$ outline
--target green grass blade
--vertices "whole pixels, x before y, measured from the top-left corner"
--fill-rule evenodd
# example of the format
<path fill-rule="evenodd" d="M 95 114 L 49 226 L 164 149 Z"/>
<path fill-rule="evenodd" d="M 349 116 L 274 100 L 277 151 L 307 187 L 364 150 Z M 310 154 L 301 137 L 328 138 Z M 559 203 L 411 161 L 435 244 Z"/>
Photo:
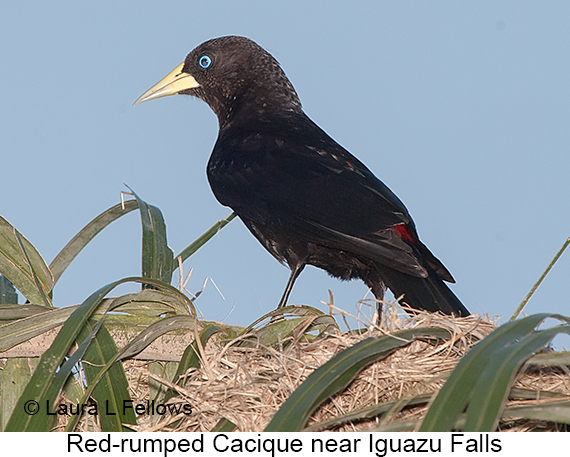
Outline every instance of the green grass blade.
<path fill-rule="evenodd" d="M 15 358 L 7 359 L 6 364 L 0 372 L 0 431 L 3 431 L 11 416 L 15 406 L 25 387 L 32 375 L 33 370 L 37 364 L 37 359 L 22 357 L 24 358 Z"/>
<path fill-rule="evenodd" d="M 16 290 L 11 282 L 6 278 L 2 275 L 0 275 L 0 305 L 13 304 L 18 304 L 18 298 Z"/>
<path fill-rule="evenodd" d="M 225 418 L 221 418 L 216 425 L 209 431 L 212 432 L 220 433 L 233 432 L 237 427 L 237 425 Z"/>
<path fill-rule="evenodd" d="M 305 318 L 299 317 L 301 318 L 296 318 L 281 320 L 276 322 L 272 322 L 261 328 L 253 332 L 252 339 L 255 345 L 268 346 L 274 345 L 293 335 L 298 329 L 303 327 L 307 320 L 312 318 L 311 317 Z"/>
<path fill-rule="evenodd" d="M 139 292 L 122 296 L 115 299 L 113 307 L 116 311 L 121 312 L 130 313 L 136 315 L 152 316 L 169 315 L 196 315 L 193 303 L 183 294 L 174 288 L 160 290 L 146 289 Z"/>
<path fill-rule="evenodd" d="M 76 367 L 84 356 L 93 339 L 100 329 L 101 329 L 103 321 L 101 320 L 93 327 L 91 331 L 75 351 L 65 362 L 60 369 L 55 375 L 50 383 L 48 391 L 46 395 L 46 399 L 50 400 L 50 403 L 53 403 L 54 399 L 58 397 L 60 390 L 64 388 L 74 367 Z M 45 430 L 39 429 L 42 423 L 38 421 L 35 425 L 38 429 L 37 431 L 47 431 L 49 427 L 49 423 L 46 421 Z M 67 426 L 75 420 L 79 420 L 80 415 L 72 415 Z M 86 404 L 88 401 L 81 401 L 80 404 Z"/>
<path fill-rule="evenodd" d="M 205 347 L 209 339 L 214 335 L 222 331 L 222 329 L 215 325 L 209 324 L 199 333 L 200 345 L 196 340 L 187 346 L 182 356 L 172 379 L 173 384 L 183 385 L 185 373 L 192 367 L 199 368 L 201 364 L 200 351 L 200 347 Z M 178 394 L 174 389 L 168 389 L 163 400 L 164 403 Z"/>
<path fill-rule="evenodd" d="M 298 387 L 277 412 L 265 430 L 273 432 L 278 431 L 300 431 L 313 410 L 324 400 L 347 386 L 361 370 L 371 363 L 386 357 L 399 348 L 408 344 L 416 338 L 426 337 L 431 338 L 450 338 L 448 330 L 432 328 L 418 328 L 397 332 L 393 334 L 364 340 L 345 350 L 335 356 L 308 376 L 306 380 Z"/>
<path fill-rule="evenodd" d="M 27 415 L 24 411 L 24 403 L 32 400 L 37 401 L 42 408 L 49 400 L 52 405 L 55 400 L 54 387 L 56 383 L 55 376 L 64 359 L 68 353 L 71 346 L 75 341 L 81 329 L 97 308 L 105 296 L 113 289 L 119 285 L 131 281 L 142 282 L 141 278 L 125 278 L 102 287 L 85 300 L 81 305 L 77 307 L 65 322 L 52 344 L 41 357 L 39 364 L 16 406 L 16 409 L 7 426 L 6 431 L 40 431 L 45 430 L 45 414 Z"/>
<path fill-rule="evenodd" d="M 545 390 L 535 390 L 512 387 L 509 393 L 509 399 L 514 400 L 537 400 L 556 399 L 567 398 L 567 395 L 561 392 L 557 392 Z"/>
<path fill-rule="evenodd" d="M 7 350 L 19 344 L 43 333 L 64 323 L 77 308 L 77 306 L 63 308 L 46 310 L 43 306 L 44 312 L 35 314 L 0 326 L 0 352 Z"/>
<path fill-rule="evenodd" d="M 276 317 L 286 317 L 290 315 L 295 316 L 326 316 L 326 314 L 322 311 L 316 308 L 310 306 L 304 305 L 289 305 L 274 310 L 257 319 L 257 320 L 248 326 L 242 333 L 245 334 L 252 332 L 258 324 L 262 323 L 263 321 L 270 320 Z"/>
<path fill-rule="evenodd" d="M 46 291 L 44 285 L 36 273 L 36 269 L 45 267 L 45 263 L 42 258 L 40 263 L 36 262 L 38 261 L 33 262 L 28 254 L 25 247 L 21 236 L 17 230 L 14 233 L 21 250 L 24 256 L 26 263 L 29 268 L 34 282 L 36 286 L 36 289 L 40 295 L 42 299 L 42 303 L 48 308 L 52 308 L 53 306 L 51 302 L 51 288 L 49 292 L 50 297 Z M 49 278 L 52 282 L 50 287 L 53 289 L 53 277 L 49 271 Z"/>
<path fill-rule="evenodd" d="M 313 339 L 318 337 L 312 333 L 317 331 L 319 336 L 339 328 L 333 317 L 313 307 L 296 305 L 294 306 L 286 306 L 272 311 L 261 317 L 241 332 L 241 336 L 250 335 L 250 338 L 244 339 L 238 344 L 242 346 L 260 345 L 265 346 L 271 346 L 282 342 L 286 339 L 294 335 L 298 337 L 304 335 L 308 338 Z M 257 325 L 267 320 L 261 327 L 256 328 Z M 276 316 L 281 319 L 275 320 Z"/>
<path fill-rule="evenodd" d="M 197 324 L 196 318 L 186 315 L 163 319 L 152 324 L 121 349 L 117 350 L 113 343 L 113 347 L 109 344 L 105 347 L 106 354 L 99 357 L 107 362 L 102 365 L 97 365 L 97 371 L 90 374 L 90 381 L 80 402 L 85 404 L 101 381 L 105 379 L 109 370 L 118 369 L 113 367 L 118 361 L 134 356 L 143 350 L 157 338 L 169 332 L 184 329 L 194 329 Z M 184 300 L 188 299 L 176 289 L 169 285 L 158 281 L 145 278 L 127 278 L 122 281 L 132 281 L 145 284 L 149 283 L 165 292 L 180 295 Z M 124 303 L 123 297 L 118 297 L 110 302 L 106 301 L 101 307 L 101 311 L 106 313 L 112 311 L 120 310 Z M 127 394 L 119 390 L 111 394 L 107 393 L 100 396 L 103 401 L 108 398 L 103 395 L 115 395 L 113 402 L 121 407 L 122 399 L 128 400 Z M 66 427 L 66 431 L 73 431 L 80 417 L 72 415 Z M 132 416 L 126 415 L 126 420 L 122 420 L 122 424 L 132 423 Z M 108 423 L 107 426 L 111 428 L 119 425 Z M 147 291 L 141 291 L 141 295 L 148 295 Z M 112 372 L 109 379 L 114 380 Z M 107 314 L 107 318 L 113 317 Z M 128 430 L 123 426 L 123 430 Z M 157 293 L 162 291 L 153 291 Z"/>
<path fill-rule="evenodd" d="M 570 243 L 570 238 L 568 238 L 563 244 L 560 250 L 556 254 L 542 274 L 518 307 L 513 314 L 510 319 L 510 321 L 514 321 L 520 314 L 523 310 L 526 305 L 547 275 L 566 249 Z"/>
<path fill-rule="evenodd" d="M 101 427 L 103 432 L 122 431 L 130 431 L 122 424 L 137 424 L 134 410 L 122 408 L 127 402 L 131 400 L 128 383 L 122 364 L 114 363 L 104 375 L 93 391 L 92 395 L 99 408 L 99 418 Z M 115 342 L 104 325 L 91 343 L 83 358 L 84 363 L 82 363 L 88 385 L 95 382 L 101 366 L 106 365 L 118 352 Z M 79 335 L 78 340 L 83 341 L 93 330 L 94 325 L 88 322 Z"/>
<path fill-rule="evenodd" d="M 170 318 L 166 318 L 150 326 L 138 335 L 128 344 L 116 353 L 99 371 L 92 382 L 87 387 L 83 397 L 80 403 L 85 403 L 106 373 L 115 363 L 121 360 L 132 357 L 143 350 L 157 338 L 169 332 L 179 330 L 192 330 L 197 327 L 198 322 L 194 317 L 188 316 L 175 316 Z M 66 428 L 66 432 L 72 432 L 79 419 L 79 416 L 72 416 Z M 147 282 L 145 281 L 136 281 L 139 282 Z"/>
<path fill-rule="evenodd" d="M 394 422 L 380 425 L 372 430 L 374 432 L 381 432 L 385 433 L 398 432 L 410 432 L 416 430 L 418 421 L 400 421 L 398 422 Z"/>
<path fill-rule="evenodd" d="M 528 364 L 539 365 L 555 366 L 570 365 L 570 351 L 562 351 L 560 352 L 549 352 L 537 354 L 530 358 L 527 362 Z"/>
<path fill-rule="evenodd" d="M 208 230 L 180 253 L 175 256 L 176 259 L 180 259 L 182 264 L 186 259 L 192 255 L 207 242 L 214 236 L 224 227 L 236 217 L 236 213 L 231 213 L 228 217 L 216 223 Z M 174 271 L 177 267 L 178 269 L 179 264 L 174 267 Z"/>
<path fill-rule="evenodd" d="M 156 316 L 164 314 L 169 315 L 197 315 L 193 302 L 183 293 L 173 286 L 164 282 L 147 278 L 130 278 L 135 282 L 152 285 L 154 289 L 146 289 L 132 294 L 128 294 L 111 299 L 105 299 L 97 311 L 100 314 L 105 314 L 111 309 L 118 312 L 122 312 L 140 316 Z M 108 320 L 114 316 L 107 316 Z"/>
<path fill-rule="evenodd" d="M 6 431 L 26 431 L 20 428 L 23 424 L 27 425 L 27 430 L 34 431 L 49 431 L 54 422 L 54 416 L 51 416 L 47 413 L 53 413 L 54 404 L 59 392 L 65 384 L 74 367 L 77 365 L 100 326 L 100 323 L 89 336 L 74 352 L 65 362 L 49 381 L 44 384 L 46 390 L 44 397 L 37 401 L 38 409 L 38 413 L 32 416 L 33 420 L 27 422 L 24 409 L 21 409 L 22 398 L 26 398 L 26 392 L 31 384 L 38 382 L 36 376 L 37 368 L 24 392 L 19 399 L 15 411 L 6 428 Z"/>
<path fill-rule="evenodd" d="M 173 317 L 165 318 L 153 324 L 144 330 L 138 335 L 126 346 L 119 352 L 119 359 L 131 358 L 143 350 L 157 338 L 172 331 L 183 330 L 194 330 L 200 325 L 195 317 L 189 316 L 175 316 Z"/>
<path fill-rule="evenodd" d="M 511 389 L 509 398 L 518 400 L 555 399 L 564 399 L 561 401 L 544 403 L 539 405 L 505 408 L 502 415 L 503 419 L 510 417 L 517 418 L 555 421 L 567 423 L 568 418 L 566 414 L 570 414 L 570 403 L 567 396 L 561 393 L 520 389 Z M 432 397 L 432 392 L 415 396 L 377 404 L 349 412 L 315 424 L 302 430 L 306 432 L 314 432 L 335 429 L 343 425 L 368 419 L 376 418 L 392 411 L 399 403 L 403 403 L 406 408 L 427 404 Z M 389 427 L 391 431 L 414 430 L 416 423 L 408 423 L 400 430 L 394 429 L 394 425 L 401 422 L 388 422 L 373 431 L 387 431 L 384 427 Z M 463 414 L 455 424 L 454 428 L 464 427 L 465 419 Z M 551 410 L 554 414 L 549 416 Z M 544 412 L 540 409 L 544 407 Z"/>
<path fill-rule="evenodd" d="M 546 313 L 533 315 L 521 320 L 507 323 L 498 328 L 477 344 L 465 355 L 455 368 L 446 382 L 437 395 L 425 416 L 419 431 L 431 432 L 450 431 L 471 398 L 473 390 L 481 373 L 483 373 L 494 352 L 503 348 L 517 339 L 531 334 L 540 322 L 553 315 Z"/>
<path fill-rule="evenodd" d="M 8 279 L 30 302 L 38 305 L 46 303 L 46 297 L 50 295 L 54 282 L 52 274 L 45 262 L 35 247 L 10 224 L 0 216 L 0 273 Z"/>
<path fill-rule="evenodd" d="M 148 364 L 148 369 L 150 373 L 155 375 L 159 378 L 166 380 L 172 379 L 177 369 L 178 362 L 173 362 L 155 361 Z M 154 400 L 158 403 L 166 403 L 165 397 L 169 390 L 169 387 L 164 385 L 165 384 L 151 376 L 149 378 L 149 383 L 150 399 Z M 151 422 L 154 426 L 160 421 L 160 417 L 151 417 Z"/>
<path fill-rule="evenodd" d="M 156 248 L 157 268 L 158 270 L 156 279 L 158 279 L 166 283 L 171 283 L 174 266 L 174 251 L 168 246 L 167 241 L 166 225 L 161 211 L 156 206 L 148 205 L 151 217 L 153 223 L 155 236 L 157 240 L 155 244 Z"/>
<path fill-rule="evenodd" d="M 342 425 L 378 417 L 390 412 L 398 403 L 404 401 L 406 406 L 410 407 L 427 404 L 432 397 L 432 393 L 418 395 L 411 398 L 394 400 L 351 411 L 345 414 L 339 415 L 325 421 L 314 424 L 302 430 L 305 432 L 314 432 L 336 428 Z"/>
<path fill-rule="evenodd" d="M 552 422 L 570 424 L 570 402 L 566 400 L 567 401 L 542 403 L 538 405 L 524 406 L 518 406 L 506 408 L 503 413 L 503 418 L 513 418 L 531 420 L 535 420 Z"/>
<path fill-rule="evenodd" d="M 142 233 L 142 276 L 148 278 L 159 280 L 167 283 L 171 283 L 174 262 L 173 259 L 173 252 L 167 243 L 166 230 L 164 219 L 160 210 L 156 207 L 147 203 L 138 196 L 133 190 L 128 188 L 138 203 L 141 217 Z"/>
<path fill-rule="evenodd" d="M 173 383 L 180 385 L 183 380 L 183 376 L 191 367 L 198 368 L 200 367 L 199 345 L 197 341 L 193 341 L 186 349 L 181 359 L 176 372 L 172 380 Z M 215 325 L 209 324 L 201 331 L 199 336 L 201 347 L 205 347 L 209 339 L 214 335 L 222 331 L 222 329 Z"/>
<path fill-rule="evenodd" d="M 124 204 L 118 204 L 110 208 L 99 215 L 88 224 L 62 249 L 51 263 L 49 267 L 54 277 L 55 284 L 69 265 L 79 253 L 97 234 L 114 221 L 128 213 L 138 208 L 138 203 L 134 200 L 124 201 Z"/>
<path fill-rule="evenodd" d="M 23 304 L 19 305 L 15 304 L 11 305 L 0 305 L 0 325 L 1 325 L 10 321 L 13 321 L 27 317 L 37 314 L 46 312 L 46 307 L 39 305 Z"/>
<path fill-rule="evenodd" d="M 523 362 L 549 344 L 552 339 L 559 333 L 570 333 L 568 326 L 560 326 L 549 329 L 537 331 L 525 337 L 522 337 L 509 346 L 494 351 L 487 359 L 487 365 L 478 380 L 466 413 L 465 432 L 490 432 L 495 430 L 500 417 L 500 413 L 507 397 L 514 378 Z"/>

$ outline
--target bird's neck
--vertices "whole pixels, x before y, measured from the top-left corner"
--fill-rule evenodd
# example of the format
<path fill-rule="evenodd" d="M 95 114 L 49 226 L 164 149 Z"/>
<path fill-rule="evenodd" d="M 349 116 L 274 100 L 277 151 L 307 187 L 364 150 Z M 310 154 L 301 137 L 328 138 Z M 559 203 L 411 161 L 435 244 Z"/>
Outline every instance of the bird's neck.
<path fill-rule="evenodd" d="M 224 128 L 230 126 L 238 126 L 242 127 L 259 123 L 264 124 L 271 123 L 303 113 L 301 104 L 295 92 L 284 92 L 277 89 L 265 88 L 244 88 L 244 89 L 220 100 L 207 101 L 219 119 L 220 128 Z"/>

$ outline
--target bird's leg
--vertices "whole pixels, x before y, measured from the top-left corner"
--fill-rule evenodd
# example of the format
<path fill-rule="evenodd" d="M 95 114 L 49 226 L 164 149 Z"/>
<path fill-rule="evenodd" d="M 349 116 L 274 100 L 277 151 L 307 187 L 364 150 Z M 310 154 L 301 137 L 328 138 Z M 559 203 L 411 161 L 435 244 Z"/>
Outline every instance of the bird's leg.
<path fill-rule="evenodd" d="M 285 290 L 277 308 L 277 309 L 281 308 L 285 306 L 287 302 L 295 281 L 303 270 L 305 266 L 304 262 L 291 267 L 291 273 Z"/>
<path fill-rule="evenodd" d="M 380 326 L 382 320 L 382 316 L 383 308 L 381 301 L 383 301 L 386 290 L 386 286 L 377 268 L 370 268 L 365 276 L 361 277 L 365 283 L 370 289 L 375 297 L 377 310 L 376 314 L 376 318 L 375 325 Z"/>
<path fill-rule="evenodd" d="M 376 305 L 377 309 L 376 314 L 376 323 L 375 321 L 376 326 L 380 327 L 382 320 L 383 310 L 383 306 L 381 302 L 377 301 Z M 383 300 L 384 296 L 384 292 L 383 290 L 381 294 L 377 294 L 373 292 L 375 296 L 376 300 Z"/>
<path fill-rule="evenodd" d="M 370 269 L 367 276 L 363 277 L 363 279 L 366 284 L 372 292 L 376 300 L 376 312 L 375 314 L 376 318 L 374 324 L 379 327 L 382 321 L 383 307 L 382 303 L 386 291 L 386 287 L 382 279 L 378 274 L 377 270 Z"/>

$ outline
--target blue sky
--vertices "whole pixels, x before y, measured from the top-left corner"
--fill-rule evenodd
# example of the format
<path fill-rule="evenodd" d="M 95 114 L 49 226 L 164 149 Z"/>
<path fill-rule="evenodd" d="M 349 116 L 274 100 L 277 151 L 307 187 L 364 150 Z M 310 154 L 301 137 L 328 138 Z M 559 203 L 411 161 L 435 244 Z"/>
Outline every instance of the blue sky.
<path fill-rule="evenodd" d="M 362 161 L 402 199 L 414 217 L 421 238 L 458 280 L 452 288 L 472 312 L 509 317 L 569 234 L 570 66 L 568 58 L 570 2 L 481 1 L 477 2 L 410 1 L 404 2 L 175 2 L 103 1 L 89 4 L 73 2 L 4 3 L 0 17 L 1 58 L 0 151 L 2 194 L 0 212 L 37 247 L 48 263 L 90 219 L 117 202 L 126 182 L 145 200 L 164 212 L 171 246 L 178 252 L 231 210 L 218 205 L 209 188 L 204 170 L 217 134 L 217 119 L 204 103 L 184 96 L 171 97 L 132 107 L 134 100 L 183 60 L 188 52 L 206 39 L 231 34 L 249 36 L 277 57 L 299 94 L 308 115 Z M 277 305 L 290 271 L 277 263 L 236 219 L 184 266 L 194 271 L 188 289 L 198 291 L 206 277 L 213 277 L 225 300 L 210 283 L 197 303 L 206 318 L 245 326 Z M 57 306 L 75 305 L 105 283 L 140 273 L 140 222 L 135 212 L 112 225 L 84 250 L 57 284 L 54 299 Z M 310 266 L 298 280 L 290 301 L 319 307 L 331 288 L 337 305 L 351 312 L 367 290 L 361 282 L 343 283 Z M 526 313 L 548 311 L 568 314 L 570 254 L 564 255 L 528 305 Z"/>

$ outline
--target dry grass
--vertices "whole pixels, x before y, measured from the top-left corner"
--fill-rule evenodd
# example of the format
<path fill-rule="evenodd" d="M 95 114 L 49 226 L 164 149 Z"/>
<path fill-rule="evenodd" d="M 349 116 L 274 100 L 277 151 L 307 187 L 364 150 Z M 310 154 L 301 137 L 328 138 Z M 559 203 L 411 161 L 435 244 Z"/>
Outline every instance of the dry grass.
<path fill-rule="evenodd" d="M 262 431 L 282 404 L 310 373 L 341 351 L 366 338 L 411 328 L 438 327 L 447 329 L 454 337 L 446 341 L 416 341 L 398 350 L 384 360 L 374 363 L 361 372 L 347 389 L 322 404 L 312 415 L 307 425 L 312 430 L 364 431 L 394 423 L 416 421 L 422 417 L 427 407 L 424 401 L 415 406 L 408 404 L 410 398 L 435 392 L 442 386 L 448 374 L 472 345 L 490 333 L 496 326 L 488 317 L 472 316 L 461 318 L 425 313 L 409 316 L 389 305 L 381 328 L 370 325 L 364 330 L 332 334 L 324 338 L 311 341 L 292 339 L 283 342 L 282 347 L 244 347 L 212 337 L 202 352 L 201 368 L 188 370 L 183 387 L 173 385 L 166 379 L 171 379 L 175 368 L 172 362 L 154 362 L 147 360 L 128 360 L 123 362 L 129 383 L 131 397 L 135 403 L 146 403 L 154 397 L 157 385 L 174 388 L 178 395 L 168 403 L 189 403 L 192 407 L 192 415 L 140 415 L 135 429 L 139 431 L 179 431 L 202 432 L 209 431 L 223 418 L 237 425 L 236 431 Z M 561 368 L 544 368 L 531 366 L 517 376 L 516 387 L 537 392 L 535 400 L 510 401 L 509 405 L 529 405 L 541 400 L 539 391 L 556 392 L 570 395 L 570 375 Z M 376 418 L 345 421 L 340 425 L 334 422 L 335 417 L 385 402 L 393 402 L 392 409 L 380 420 Z M 506 431 L 557 430 L 557 426 L 547 422 L 513 420 L 501 421 L 499 428 Z M 76 429 L 84 431 L 99 431 L 99 426 L 93 417 L 84 417 Z M 65 417 L 59 417 L 58 429 L 62 429 L 67 421 Z M 159 363 L 166 372 L 157 374 L 156 368 Z"/>
<path fill-rule="evenodd" d="M 371 327 L 365 331 L 330 335 L 326 338 L 310 342 L 293 341 L 286 349 L 237 347 L 231 344 L 224 345 L 217 341 L 210 341 L 204 350 L 203 368 L 189 371 L 184 388 L 178 389 L 179 397 L 170 401 L 187 402 L 193 406 L 193 413 L 190 417 L 183 416 L 174 429 L 178 431 L 208 432 L 220 419 L 225 418 L 236 424 L 239 431 L 262 431 L 269 422 L 275 412 L 294 390 L 316 369 L 337 353 L 363 339 L 407 328 L 424 327 L 442 327 L 448 329 L 455 337 L 436 346 L 431 342 L 417 341 L 397 351 L 385 360 L 373 364 L 363 371 L 345 391 L 326 402 L 314 412 L 308 425 L 318 423 L 355 410 L 379 403 L 436 391 L 443 383 L 442 376 L 450 372 L 469 347 L 497 327 L 488 319 L 472 316 L 465 318 L 454 318 L 427 313 L 403 317 L 392 310 L 385 317 L 383 328 Z M 133 399 L 143 402 L 149 398 L 148 384 L 143 387 L 140 383 L 141 376 L 158 380 L 143 364 L 130 361 L 125 364 L 128 376 L 139 383 L 139 388 L 132 391 Z M 163 430 L 173 418 L 165 418 L 156 424 L 147 416 L 141 418 L 138 431 Z M 376 425 L 373 420 L 339 428 L 342 430 L 361 430 Z M 423 408 L 405 413 L 408 420 L 420 414 Z M 391 418 L 402 416 L 397 409 L 391 413 Z"/>

